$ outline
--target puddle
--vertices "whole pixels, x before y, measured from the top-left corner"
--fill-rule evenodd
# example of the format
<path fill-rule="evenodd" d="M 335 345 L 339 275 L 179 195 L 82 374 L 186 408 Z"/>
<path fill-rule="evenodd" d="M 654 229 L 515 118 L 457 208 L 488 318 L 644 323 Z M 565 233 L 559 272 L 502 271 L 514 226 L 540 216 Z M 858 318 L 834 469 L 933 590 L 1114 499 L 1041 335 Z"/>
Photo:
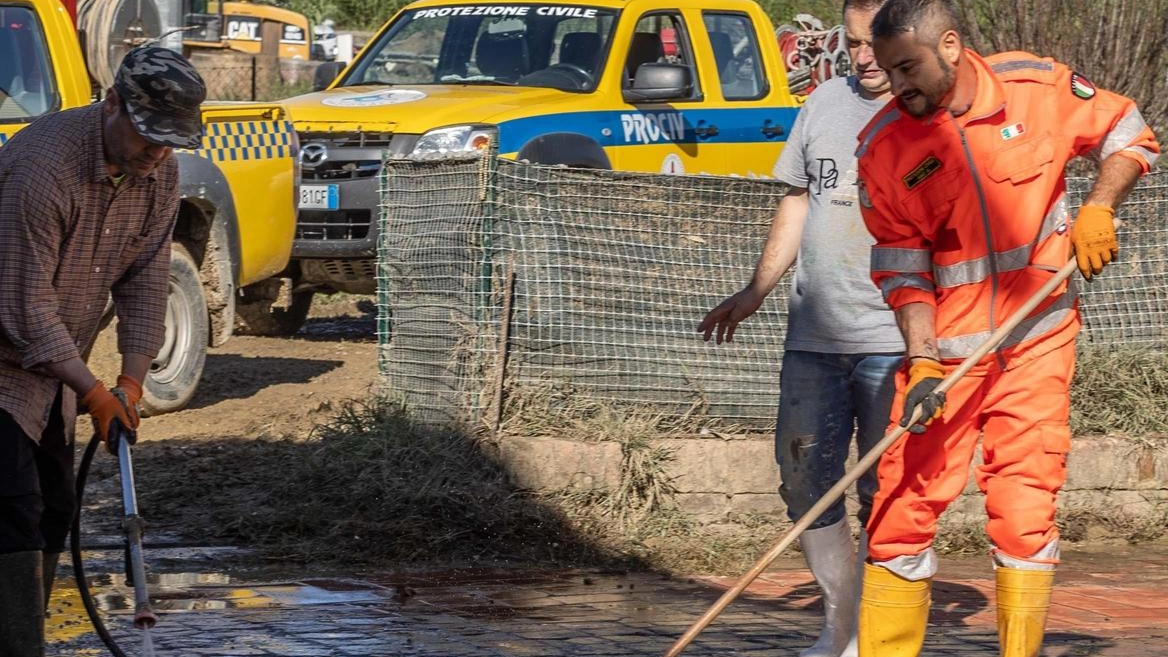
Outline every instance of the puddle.
<path fill-rule="evenodd" d="M 216 570 L 197 572 L 188 569 L 216 564 L 221 568 L 225 558 L 239 557 L 238 551 L 231 548 L 163 548 L 147 551 L 148 585 L 152 607 L 160 614 L 159 626 L 165 628 L 166 614 L 205 610 L 298 608 L 310 606 L 383 603 L 392 596 L 392 590 L 357 580 L 334 578 L 290 578 L 287 568 L 280 569 L 267 578 L 257 576 L 267 569 L 241 570 L 242 575 Z M 134 608 L 133 587 L 126 582 L 122 550 L 87 550 L 83 555 L 89 588 L 96 606 L 109 626 L 116 616 L 115 624 L 129 623 Z M 57 580 L 49 606 L 50 615 L 46 623 L 46 638 L 51 643 L 70 642 L 94 631 L 74 579 L 71 562 L 63 561 L 59 567 Z M 152 641 L 148 635 L 133 640 L 141 643 L 142 654 L 150 654 Z M 184 568 L 172 572 L 168 568 Z"/>
<path fill-rule="evenodd" d="M 203 609 L 262 608 L 342 604 L 379 603 L 389 596 L 371 587 L 363 588 L 352 581 L 333 588 L 328 581 L 316 582 L 289 582 L 262 584 L 239 582 L 236 586 L 231 575 L 223 573 L 152 573 L 147 577 L 152 607 L 158 612 L 199 610 Z M 99 609 L 106 612 L 129 612 L 134 607 L 133 588 L 127 585 L 121 575 L 103 574 L 89 577 L 89 587 Z M 59 578 L 60 588 L 73 594 L 62 597 L 75 597 L 77 605 L 82 603 L 72 578 Z"/>

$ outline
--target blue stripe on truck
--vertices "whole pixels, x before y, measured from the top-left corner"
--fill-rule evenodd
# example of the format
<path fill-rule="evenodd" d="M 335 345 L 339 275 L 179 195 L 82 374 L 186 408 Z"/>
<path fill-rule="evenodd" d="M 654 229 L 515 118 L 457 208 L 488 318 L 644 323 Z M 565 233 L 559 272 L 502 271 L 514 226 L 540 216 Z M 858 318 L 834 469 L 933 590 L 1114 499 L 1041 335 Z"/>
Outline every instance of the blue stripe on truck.
<path fill-rule="evenodd" d="M 799 108 L 761 108 L 677 109 L 666 107 L 661 109 L 586 111 L 532 116 L 499 123 L 499 153 L 515 153 L 531 139 L 544 134 L 562 132 L 578 133 L 594 138 L 602 147 L 668 143 L 690 144 L 697 143 L 785 143 Z M 718 135 L 700 140 L 693 129 L 717 125 Z M 782 135 L 771 137 L 763 134 L 762 129 L 767 120 L 783 129 Z M 607 135 L 603 134 L 605 127 L 611 132 Z"/>

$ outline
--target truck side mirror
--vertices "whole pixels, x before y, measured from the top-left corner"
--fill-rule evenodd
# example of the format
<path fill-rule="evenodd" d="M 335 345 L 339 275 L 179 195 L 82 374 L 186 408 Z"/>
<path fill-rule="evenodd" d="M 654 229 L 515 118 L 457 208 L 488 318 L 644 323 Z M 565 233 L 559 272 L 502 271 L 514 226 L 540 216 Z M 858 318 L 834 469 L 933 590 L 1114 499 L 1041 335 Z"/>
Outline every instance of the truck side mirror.
<path fill-rule="evenodd" d="M 327 88 L 336 78 L 345 67 L 345 62 L 331 61 L 322 63 L 315 69 L 313 81 L 313 91 L 321 91 Z"/>
<path fill-rule="evenodd" d="M 648 102 L 657 102 L 690 98 L 692 90 L 692 83 L 689 67 L 681 64 L 652 62 L 642 64 L 637 68 L 632 86 L 623 90 L 623 98 L 628 103 Z"/>

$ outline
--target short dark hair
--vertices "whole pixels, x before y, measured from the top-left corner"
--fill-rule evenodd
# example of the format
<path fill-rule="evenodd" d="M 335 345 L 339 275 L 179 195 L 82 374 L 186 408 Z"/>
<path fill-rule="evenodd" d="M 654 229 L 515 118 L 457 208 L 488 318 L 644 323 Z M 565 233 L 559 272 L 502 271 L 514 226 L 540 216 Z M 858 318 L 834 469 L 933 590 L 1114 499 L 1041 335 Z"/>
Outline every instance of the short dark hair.
<path fill-rule="evenodd" d="M 887 0 L 844 0 L 842 11 L 844 13 L 852 9 L 864 11 L 879 10 Z"/>
<path fill-rule="evenodd" d="M 917 30 L 919 37 L 937 36 L 949 30 L 960 32 L 960 17 L 951 0 L 888 0 L 875 16 L 872 25 L 873 38 L 887 38 Z"/>

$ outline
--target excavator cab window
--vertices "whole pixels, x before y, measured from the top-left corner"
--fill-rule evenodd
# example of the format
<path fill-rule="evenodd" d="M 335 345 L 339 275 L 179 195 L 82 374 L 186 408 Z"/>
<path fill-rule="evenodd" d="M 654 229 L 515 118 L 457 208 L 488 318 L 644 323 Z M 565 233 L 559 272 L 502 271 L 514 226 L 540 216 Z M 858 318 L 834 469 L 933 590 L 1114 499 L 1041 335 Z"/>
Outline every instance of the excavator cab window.
<path fill-rule="evenodd" d="M 212 4 L 205 0 L 184 0 L 184 25 L 183 40 L 187 42 L 208 43 L 218 45 L 223 35 L 223 18 L 222 3 L 216 2 Z"/>

